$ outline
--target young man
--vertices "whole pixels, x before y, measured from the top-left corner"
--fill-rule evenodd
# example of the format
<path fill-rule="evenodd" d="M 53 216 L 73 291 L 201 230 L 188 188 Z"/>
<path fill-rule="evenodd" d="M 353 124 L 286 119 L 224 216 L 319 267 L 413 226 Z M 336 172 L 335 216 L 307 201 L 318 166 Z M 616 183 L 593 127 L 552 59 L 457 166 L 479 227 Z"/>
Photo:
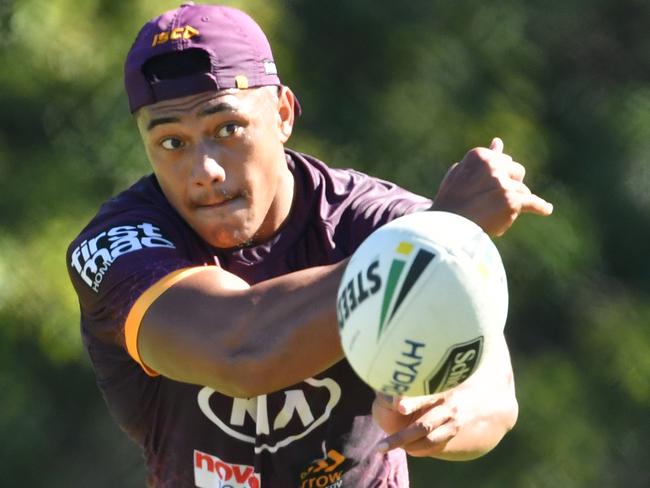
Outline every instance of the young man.
<path fill-rule="evenodd" d="M 293 92 L 279 81 L 267 39 L 252 19 L 236 9 L 188 3 L 147 23 L 138 34 L 125 63 L 125 89 L 154 172 L 106 203 L 70 246 L 67 257 L 70 276 L 80 299 L 82 334 L 106 402 L 119 425 L 144 449 L 151 487 L 408 487 L 405 454 L 467 460 L 491 450 L 514 423 L 517 413 L 510 363 L 505 342 L 503 355 L 457 388 L 444 394 L 412 399 L 380 398 L 356 377 L 341 353 L 336 322 L 335 295 L 346 259 L 374 229 L 403 214 L 435 208 L 468 216 L 493 235 L 503 234 L 522 211 L 548 215 L 552 208 L 523 185 L 524 168 L 502 152 L 501 140 L 471 151 L 446 176 L 434 202 L 353 170 L 332 169 L 314 158 L 284 148 L 300 108 Z"/>

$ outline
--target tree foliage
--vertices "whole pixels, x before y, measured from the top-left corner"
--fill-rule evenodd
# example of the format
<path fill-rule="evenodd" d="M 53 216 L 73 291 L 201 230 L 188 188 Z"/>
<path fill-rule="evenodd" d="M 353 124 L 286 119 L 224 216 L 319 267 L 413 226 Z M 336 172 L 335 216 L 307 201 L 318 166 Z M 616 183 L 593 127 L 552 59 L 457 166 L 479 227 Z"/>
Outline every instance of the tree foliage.
<path fill-rule="evenodd" d="M 547 220 L 523 215 L 509 233 L 496 241 L 508 270 L 511 298 L 507 332 L 512 351 L 520 405 L 519 423 L 494 452 L 469 464 L 412 460 L 412 486 L 541 487 L 650 486 L 650 473 L 646 465 L 650 399 L 650 262 L 646 255 L 650 231 L 650 4 L 642 0 L 461 1 L 417 0 L 399 3 L 368 0 L 313 2 L 290 0 L 226 2 L 252 13 L 270 36 L 282 78 L 297 93 L 304 111 L 290 146 L 315 155 L 335 166 L 357 168 L 432 197 L 447 168 L 473 146 L 485 146 L 495 134 L 504 139 L 507 151 L 526 166 L 529 186 L 555 204 L 555 214 Z M 0 0 L 0 179 L 0 390 L 1 469 L 8 486 L 73 486 L 142 486 L 141 456 L 110 420 L 96 386 L 78 334 L 78 305 L 65 271 L 64 249 L 101 203 L 149 169 L 122 91 L 122 59 L 142 22 L 178 2 L 146 0 L 119 2 L 103 0 Z"/>

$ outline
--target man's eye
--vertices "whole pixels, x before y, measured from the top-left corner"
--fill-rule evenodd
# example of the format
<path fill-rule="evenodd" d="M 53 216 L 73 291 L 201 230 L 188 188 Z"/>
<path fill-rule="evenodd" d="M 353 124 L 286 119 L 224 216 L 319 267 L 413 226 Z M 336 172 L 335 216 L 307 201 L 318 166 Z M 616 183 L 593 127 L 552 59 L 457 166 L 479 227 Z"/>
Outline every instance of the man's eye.
<path fill-rule="evenodd" d="M 165 149 L 170 150 L 176 150 L 181 148 L 185 145 L 184 144 L 182 140 L 175 138 L 171 137 L 165 139 L 161 141 L 160 145 Z"/>
<path fill-rule="evenodd" d="M 217 132 L 217 136 L 220 138 L 226 138 L 234 135 L 240 131 L 241 126 L 235 123 L 228 123 L 220 128 Z"/>

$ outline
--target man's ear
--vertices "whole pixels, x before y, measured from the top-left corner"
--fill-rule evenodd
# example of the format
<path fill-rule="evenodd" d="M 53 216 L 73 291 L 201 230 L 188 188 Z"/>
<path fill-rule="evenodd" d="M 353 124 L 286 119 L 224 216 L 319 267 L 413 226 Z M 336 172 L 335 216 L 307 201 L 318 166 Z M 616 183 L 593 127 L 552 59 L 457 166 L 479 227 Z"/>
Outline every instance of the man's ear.
<path fill-rule="evenodd" d="M 285 86 L 280 86 L 278 92 L 278 101 L 279 127 L 281 135 L 281 140 L 283 144 L 287 142 L 291 135 L 295 118 L 295 96 L 289 88 Z"/>
<path fill-rule="evenodd" d="M 144 123 L 143 118 L 144 118 L 143 114 L 144 108 L 142 107 L 132 114 L 132 117 L 140 134 L 143 135 L 144 131 Z"/>

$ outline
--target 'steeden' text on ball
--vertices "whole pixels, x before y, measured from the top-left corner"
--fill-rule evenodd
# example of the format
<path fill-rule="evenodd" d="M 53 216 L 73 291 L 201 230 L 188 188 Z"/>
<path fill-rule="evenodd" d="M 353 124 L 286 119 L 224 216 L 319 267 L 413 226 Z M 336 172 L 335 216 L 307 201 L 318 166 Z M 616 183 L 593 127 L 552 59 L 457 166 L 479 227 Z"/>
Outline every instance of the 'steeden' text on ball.
<path fill-rule="evenodd" d="M 377 273 L 379 266 L 379 261 L 375 259 L 368 267 L 364 273 L 360 272 L 347 283 L 342 293 L 338 296 L 337 310 L 339 326 L 342 329 L 350 315 L 354 310 L 370 296 L 375 294 L 380 290 L 382 285 L 381 276 Z"/>

